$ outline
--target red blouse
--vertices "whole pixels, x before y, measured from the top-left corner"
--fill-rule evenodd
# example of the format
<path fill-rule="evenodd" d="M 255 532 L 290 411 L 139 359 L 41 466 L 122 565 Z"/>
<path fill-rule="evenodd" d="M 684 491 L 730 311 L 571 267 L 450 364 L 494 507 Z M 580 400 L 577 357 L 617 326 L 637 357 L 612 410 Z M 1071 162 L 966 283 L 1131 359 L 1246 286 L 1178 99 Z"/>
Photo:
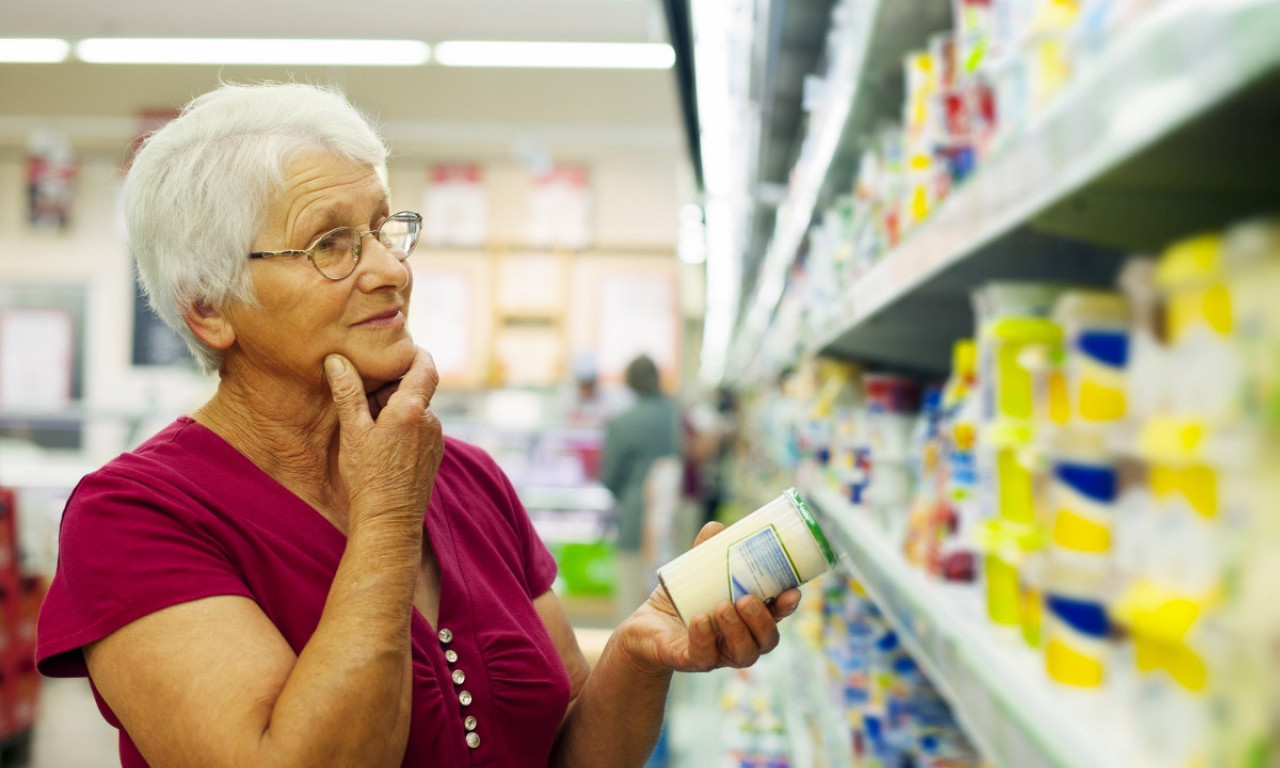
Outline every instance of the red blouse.
<path fill-rule="evenodd" d="M 215 595 L 240 595 L 254 599 L 297 653 L 315 630 L 345 545 L 345 537 L 323 517 L 206 428 L 183 416 L 131 453 L 124 454 L 82 480 L 69 499 L 61 525 L 59 563 L 38 621 L 37 668 L 48 676 L 87 676 L 80 648 L 149 613 L 174 604 Z M 569 678 L 531 600 L 551 588 L 556 564 L 536 534 L 509 481 L 488 454 L 466 443 L 448 438 L 424 525 L 440 565 L 442 581 L 437 634 L 416 610 L 412 624 L 414 707 L 404 766 L 545 766 L 569 697 Z M 146 764 L 126 731 L 119 731 L 122 768 L 145 768 Z M 98 704 L 106 720 L 119 729 L 119 720 L 99 696 Z"/>

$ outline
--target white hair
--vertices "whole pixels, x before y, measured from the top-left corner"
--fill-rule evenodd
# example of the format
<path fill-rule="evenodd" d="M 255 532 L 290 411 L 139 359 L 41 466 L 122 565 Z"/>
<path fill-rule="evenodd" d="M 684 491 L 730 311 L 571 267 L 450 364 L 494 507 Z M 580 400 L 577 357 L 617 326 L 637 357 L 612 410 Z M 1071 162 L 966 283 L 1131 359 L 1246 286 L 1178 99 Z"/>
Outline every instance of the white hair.
<path fill-rule="evenodd" d="M 335 88 L 295 83 L 266 83 L 249 85 L 225 84 L 190 101 L 178 117 L 147 138 L 133 160 L 123 185 L 122 201 L 130 246 L 142 284 L 157 315 L 183 338 L 205 373 L 219 371 L 223 353 L 202 342 L 188 328 L 183 318 L 198 305 L 223 306 L 229 301 L 255 302 L 246 260 L 252 241 L 265 222 L 268 204 L 283 190 L 287 165 L 302 152 L 318 149 L 371 166 L 385 184 L 388 149 L 368 119 Z"/>

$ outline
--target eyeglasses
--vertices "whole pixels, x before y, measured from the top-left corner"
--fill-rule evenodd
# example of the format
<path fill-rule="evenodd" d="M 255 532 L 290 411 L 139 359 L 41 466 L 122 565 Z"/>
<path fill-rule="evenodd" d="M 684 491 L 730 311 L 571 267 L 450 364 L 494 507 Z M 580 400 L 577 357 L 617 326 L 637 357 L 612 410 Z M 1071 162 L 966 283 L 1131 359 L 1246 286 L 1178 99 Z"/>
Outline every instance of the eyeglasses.
<path fill-rule="evenodd" d="M 338 227 L 323 234 L 308 248 L 302 251 L 297 249 L 254 252 L 247 255 L 252 259 L 262 259 L 283 256 L 305 255 L 321 275 L 330 280 L 342 280 L 354 271 L 361 257 L 363 237 L 374 234 L 379 242 L 399 260 L 403 261 L 413 252 L 421 232 L 422 216 L 417 212 L 402 211 L 389 215 L 377 229 L 363 232 L 351 227 Z"/>

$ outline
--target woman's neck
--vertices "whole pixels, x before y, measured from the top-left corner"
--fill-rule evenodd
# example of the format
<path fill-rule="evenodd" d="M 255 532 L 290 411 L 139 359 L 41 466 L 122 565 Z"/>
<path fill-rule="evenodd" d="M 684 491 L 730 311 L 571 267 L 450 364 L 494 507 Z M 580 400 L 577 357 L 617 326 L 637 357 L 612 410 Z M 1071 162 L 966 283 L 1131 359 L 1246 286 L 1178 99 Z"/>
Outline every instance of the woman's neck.
<path fill-rule="evenodd" d="M 217 434 L 257 466 L 345 530 L 346 494 L 337 471 L 338 419 L 330 400 L 318 398 L 316 393 L 285 392 L 281 387 L 237 386 L 236 381 L 223 378 L 214 397 L 191 415 L 193 419 Z"/>

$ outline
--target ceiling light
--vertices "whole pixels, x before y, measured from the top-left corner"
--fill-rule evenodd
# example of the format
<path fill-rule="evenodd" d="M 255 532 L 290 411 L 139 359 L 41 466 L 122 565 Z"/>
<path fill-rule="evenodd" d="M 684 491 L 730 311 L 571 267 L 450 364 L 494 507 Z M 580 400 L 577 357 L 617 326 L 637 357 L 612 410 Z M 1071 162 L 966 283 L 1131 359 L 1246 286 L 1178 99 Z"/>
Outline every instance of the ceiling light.
<path fill-rule="evenodd" d="M 0 62 L 15 63 L 54 63 L 63 61 L 67 56 L 70 46 L 66 40 L 43 38 L 0 38 Z"/>
<path fill-rule="evenodd" d="M 675 54 L 668 44 L 630 43 L 582 43 L 483 41 L 445 41 L 436 45 L 435 60 L 444 66 L 472 67 L 589 68 L 640 69 L 668 69 L 674 64 Z"/>
<path fill-rule="evenodd" d="M 424 64 L 429 58 L 429 48 L 424 42 L 408 40 L 237 39 L 95 38 L 83 40 L 76 45 L 76 54 L 81 60 L 96 63 L 183 64 L 333 65 L 366 66 L 411 66 Z"/>

